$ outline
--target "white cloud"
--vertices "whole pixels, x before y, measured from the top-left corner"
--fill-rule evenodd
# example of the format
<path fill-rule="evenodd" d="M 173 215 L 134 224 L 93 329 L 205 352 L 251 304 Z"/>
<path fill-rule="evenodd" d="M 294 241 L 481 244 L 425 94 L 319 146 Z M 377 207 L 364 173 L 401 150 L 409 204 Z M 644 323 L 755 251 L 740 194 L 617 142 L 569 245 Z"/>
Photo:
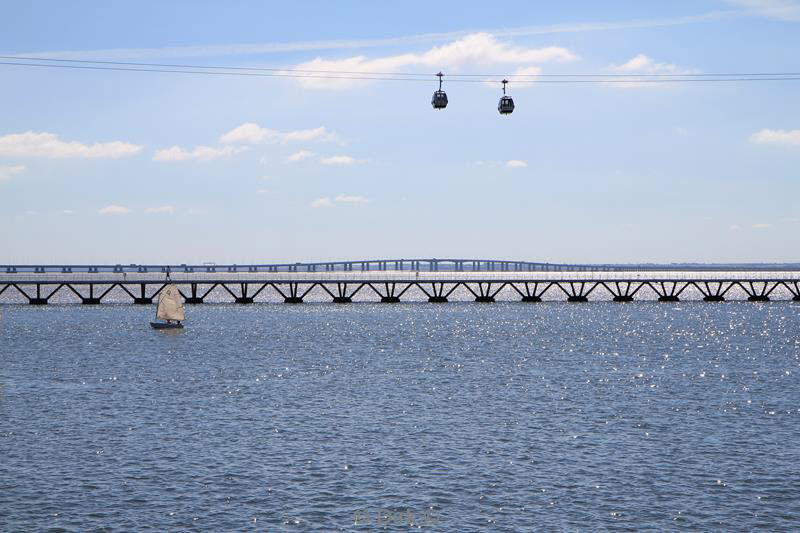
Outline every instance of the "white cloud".
<path fill-rule="evenodd" d="M 313 200 L 309 205 L 313 208 L 329 208 L 334 207 L 333 202 L 328 197 L 324 197 Z"/>
<path fill-rule="evenodd" d="M 21 133 L 10 134 L 0 137 L 0 156 L 24 157 L 63 158 L 104 158 L 113 159 L 132 156 L 142 151 L 142 146 L 120 141 L 113 141 L 88 145 L 75 141 L 62 141 L 54 133 L 28 131 Z"/>
<path fill-rule="evenodd" d="M 315 140 L 322 141 L 334 141 L 336 138 L 336 134 L 327 130 L 324 126 L 310 129 L 285 132 L 264 128 L 255 123 L 245 123 L 220 136 L 220 143 L 225 144 L 258 144 L 268 142 L 282 142 L 311 141 Z"/>
<path fill-rule="evenodd" d="M 194 159 L 204 161 L 235 155 L 245 150 L 245 148 L 228 146 L 220 148 L 205 146 L 197 146 L 190 151 L 179 146 L 173 146 L 169 148 L 157 151 L 152 160 L 164 162 L 179 161 Z"/>
<path fill-rule="evenodd" d="M 301 150 L 288 156 L 287 159 L 290 162 L 298 162 L 306 159 L 313 156 L 313 152 L 306 150 Z"/>
<path fill-rule="evenodd" d="M 117 205 L 110 205 L 105 207 L 98 210 L 98 213 L 102 215 L 125 215 L 129 213 L 130 209 L 126 207 Z"/>
<path fill-rule="evenodd" d="M 320 159 L 321 163 L 327 165 L 351 165 L 358 161 L 351 156 L 345 155 L 338 155 Z"/>
<path fill-rule="evenodd" d="M 57 210 L 56 213 L 58 215 L 73 215 L 75 211 L 67 209 Z"/>
<path fill-rule="evenodd" d="M 752 227 L 754 229 L 763 229 L 770 228 L 771 226 L 771 224 L 765 223 L 756 223 L 758 224 L 753 224 Z"/>
<path fill-rule="evenodd" d="M 369 202 L 369 201 L 366 197 L 358 195 L 348 195 L 340 194 L 335 198 L 335 202 L 340 203 L 361 204 L 365 204 Z"/>
<path fill-rule="evenodd" d="M 495 36 L 489 33 L 482 32 L 465 35 L 450 43 L 434 47 L 422 53 L 407 53 L 370 59 L 363 55 L 343 59 L 329 60 L 319 58 L 296 65 L 294 69 L 321 71 L 343 71 L 366 75 L 379 76 L 383 73 L 394 73 L 410 67 L 423 67 L 455 71 L 464 65 L 487 66 L 507 64 L 539 63 L 556 61 L 561 62 L 576 60 L 577 56 L 565 48 L 554 46 L 539 48 L 517 47 L 497 40 Z M 308 88 L 328 89 L 347 88 L 364 83 L 357 80 L 307 77 L 298 79 L 299 83 Z"/>
<path fill-rule="evenodd" d="M 528 166 L 527 161 L 521 160 L 510 160 L 505 163 L 505 167 L 512 168 L 523 168 Z"/>
<path fill-rule="evenodd" d="M 800 22 L 800 4 L 792 0 L 727 0 L 728 3 L 742 7 L 755 14 L 781 20 Z"/>
<path fill-rule="evenodd" d="M 623 83 L 618 83 L 608 82 L 611 85 L 622 88 L 637 88 L 663 86 L 658 81 L 641 81 L 648 78 L 647 75 L 683 75 L 696 74 L 701 73 L 696 69 L 691 69 L 682 67 L 669 63 L 661 63 L 644 54 L 638 54 L 623 64 L 619 65 L 611 65 L 608 69 L 611 73 L 635 75 L 638 74 L 643 75 L 642 80 L 638 80 L 631 78 L 626 78 Z"/>
<path fill-rule="evenodd" d="M 0 167 L 0 181 L 4 181 L 9 180 L 14 176 L 24 171 L 26 166 L 20 165 L 14 165 L 16 166 Z"/>
<path fill-rule="evenodd" d="M 800 129 L 794 130 L 779 130 L 764 129 L 752 134 L 749 140 L 754 143 L 763 144 L 770 144 L 787 145 L 800 146 Z"/>
<path fill-rule="evenodd" d="M 168 205 L 150 208 L 146 208 L 144 212 L 148 214 L 173 214 L 176 209 L 174 206 Z"/>

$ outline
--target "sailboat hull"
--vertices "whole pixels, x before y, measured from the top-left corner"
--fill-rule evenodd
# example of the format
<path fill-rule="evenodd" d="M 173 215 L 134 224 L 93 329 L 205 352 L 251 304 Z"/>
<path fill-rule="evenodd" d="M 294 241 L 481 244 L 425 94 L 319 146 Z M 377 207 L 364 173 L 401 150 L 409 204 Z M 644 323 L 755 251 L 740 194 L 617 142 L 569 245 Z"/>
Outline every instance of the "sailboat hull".
<path fill-rule="evenodd" d="M 151 322 L 150 322 L 151 327 L 155 329 L 181 329 L 185 326 L 179 323 Z"/>

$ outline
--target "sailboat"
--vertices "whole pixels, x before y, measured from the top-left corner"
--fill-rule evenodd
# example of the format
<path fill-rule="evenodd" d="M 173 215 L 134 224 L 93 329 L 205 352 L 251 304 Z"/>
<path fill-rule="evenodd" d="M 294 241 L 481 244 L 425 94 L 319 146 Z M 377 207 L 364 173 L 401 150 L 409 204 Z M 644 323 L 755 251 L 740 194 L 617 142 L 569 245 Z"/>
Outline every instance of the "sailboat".
<path fill-rule="evenodd" d="M 150 322 L 151 327 L 158 329 L 179 329 L 184 327 L 181 323 L 185 318 L 184 310 L 180 292 L 174 284 L 170 283 L 160 291 L 156 314 L 156 319 L 165 321 L 163 322 Z"/>

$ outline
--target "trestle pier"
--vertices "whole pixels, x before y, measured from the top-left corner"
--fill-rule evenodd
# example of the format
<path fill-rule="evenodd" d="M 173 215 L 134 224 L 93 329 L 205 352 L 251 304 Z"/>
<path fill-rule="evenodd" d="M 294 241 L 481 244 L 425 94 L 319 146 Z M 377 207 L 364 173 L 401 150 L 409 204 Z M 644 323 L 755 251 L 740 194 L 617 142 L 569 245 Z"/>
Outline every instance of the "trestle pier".
<path fill-rule="evenodd" d="M 608 300 L 621 303 L 642 300 L 656 300 L 660 302 L 677 302 L 682 300 L 767 302 L 773 300 L 792 300 L 800 303 L 800 272 L 711 273 L 681 272 L 638 273 L 612 272 L 461 273 L 445 272 L 413 273 L 387 270 L 378 272 L 319 273 L 313 276 L 293 273 L 185 273 L 167 280 L 165 276 L 157 277 L 149 273 L 78 273 L 72 272 L 0 273 L 0 302 L 21 299 L 32 305 L 44 305 L 55 302 L 95 305 L 108 302 L 143 304 L 152 304 L 167 283 L 175 283 L 187 304 L 202 304 L 210 301 L 252 304 L 258 301 L 281 301 L 296 305 L 311 300 L 345 304 L 360 301 L 391 303 L 407 301 L 426 301 L 432 303 L 470 300 L 482 303 L 513 300 L 531 303 L 547 301 L 587 302 L 591 300 Z"/>

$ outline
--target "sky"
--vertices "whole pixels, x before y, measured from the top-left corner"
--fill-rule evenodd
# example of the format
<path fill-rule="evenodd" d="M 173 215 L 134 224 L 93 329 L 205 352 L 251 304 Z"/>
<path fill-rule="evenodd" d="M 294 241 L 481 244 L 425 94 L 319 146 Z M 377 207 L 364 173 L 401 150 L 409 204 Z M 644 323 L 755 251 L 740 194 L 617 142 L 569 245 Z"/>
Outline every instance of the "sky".
<path fill-rule="evenodd" d="M 4 3 L 0 20 L 0 55 L 95 61 L 310 70 L 431 75 L 421 81 L 351 80 L 0 66 L 0 264 L 62 263 L 246 263 L 416 257 L 484 258 L 560 262 L 800 262 L 800 82 L 572 84 L 535 83 L 556 74 L 696 74 L 800 72 L 800 2 L 793 0 L 594 1 L 473 3 L 459 2 L 211 2 L 205 1 L 73 2 L 33 1 Z M 507 89 L 517 105 L 511 116 L 499 116 L 500 78 L 525 73 L 534 84 L 512 77 Z M 434 111 L 429 101 L 441 70 L 449 100 L 446 110 Z M 447 75 L 476 74 L 474 83 L 460 83 Z"/>

